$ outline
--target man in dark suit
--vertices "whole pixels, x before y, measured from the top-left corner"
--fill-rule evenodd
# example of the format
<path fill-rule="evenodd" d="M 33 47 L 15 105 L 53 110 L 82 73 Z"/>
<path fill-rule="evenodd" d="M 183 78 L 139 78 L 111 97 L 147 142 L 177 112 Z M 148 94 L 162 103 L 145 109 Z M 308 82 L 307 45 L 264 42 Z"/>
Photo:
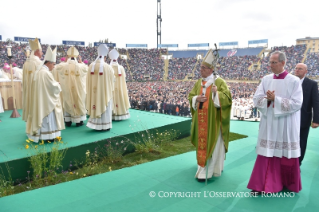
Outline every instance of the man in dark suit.
<path fill-rule="evenodd" d="M 295 75 L 301 79 L 302 86 L 303 92 L 303 102 L 301 110 L 300 139 L 301 156 L 299 158 L 299 164 L 301 165 L 303 159 L 305 154 L 310 126 L 313 128 L 317 128 L 319 125 L 319 104 L 318 87 L 318 83 L 304 76 L 307 74 L 307 65 L 303 63 L 298 63 L 295 68 Z"/>

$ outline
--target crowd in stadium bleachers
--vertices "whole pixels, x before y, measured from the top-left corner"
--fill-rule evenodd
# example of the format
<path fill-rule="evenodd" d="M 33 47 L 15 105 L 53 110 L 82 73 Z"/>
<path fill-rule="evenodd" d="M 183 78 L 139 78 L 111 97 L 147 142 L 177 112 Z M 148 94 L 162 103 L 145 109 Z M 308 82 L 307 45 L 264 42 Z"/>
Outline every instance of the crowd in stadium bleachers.
<path fill-rule="evenodd" d="M 171 80 L 181 80 L 185 78 L 185 77 L 188 73 L 192 73 L 192 71 L 197 61 L 197 59 L 192 57 L 193 58 L 173 58 L 169 60 L 169 63 L 168 78 L 166 79 Z"/>
<path fill-rule="evenodd" d="M 129 82 L 127 85 L 129 93 L 131 108 L 136 109 L 155 112 L 163 113 L 173 115 L 186 116 L 190 116 L 190 105 L 188 99 L 188 94 L 191 90 L 195 82 L 196 81 L 180 81 L 170 82 L 158 81 L 156 82 Z M 228 84 L 232 94 L 232 98 L 237 101 L 239 107 L 239 102 L 252 101 L 252 97 L 257 89 L 258 83 L 249 83 L 229 82 Z M 253 107 L 249 108 L 249 109 L 253 110 Z"/>
<path fill-rule="evenodd" d="M 130 71 L 132 75 L 132 79 L 137 80 L 135 81 L 140 81 L 144 80 L 144 76 L 148 76 L 150 80 L 156 81 L 163 80 L 163 76 L 164 72 L 163 70 L 164 66 L 164 61 L 161 57 L 161 54 L 166 54 L 166 50 L 161 50 L 163 51 L 156 49 L 128 49 L 129 59 L 128 57 L 127 61 L 130 67 Z"/>
<path fill-rule="evenodd" d="M 259 83 L 252 83 L 240 82 L 242 83 L 236 82 L 229 82 L 227 83 L 230 89 L 232 94 L 232 98 L 234 99 L 241 98 L 248 98 L 253 96 L 257 88 L 258 84 Z"/>
<path fill-rule="evenodd" d="M 190 106 L 187 97 L 194 84 L 194 81 L 173 81 L 176 80 L 183 80 L 187 74 L 192 73 L 194 68 L 194 79 L 200 78 L 200 68 L 201 60 L 195 57 L 173 58 L 169 60 L 167 82 L 163 81 L 164 69 L 164 61 L 160 56 L 167 54 L 167 49 L 129 49 L 119 48 L 118 50 L 121 55 L 125 55 L 125 59 L 119 58 L 119 63 L 125 67 L 128 84 L 128 88 L 131 105 L 131 107 L 136 109 L 164 113 L 174 115 L 190 116 Z M 218 73 L 223 79 L 228 80 L 258 81 L 265 75 L 270 73 L 270 67 L 268 63 L 270 53 L 277 50 L 284 51 L 287 56 L 287 63 L 286 68 L 289 72 L 293 70 L 296 64 L 303 60 L 306 48 L 305 44 L 300 46 L 282 47 L 273 47 L 271 52 L 261 60 L 255 55 L 220 57 L 217 66 Z M 251 98 L 257 87 L 258 83 L 232 82 L 228 82 L 232 95 L 233 99 Z M 21 69 L 26 58 L 23 50 L 27 47 L 27 43 L 20 43 L 11 42 L 13 57 L 12 62 L 16 63 Z M 319 53 L 307 53 L 307 58 L 305 62 L 308 66 L 308 76 L 319 76 Z M 88 47 L 76 46 L 83 60 L 88 60 L 88 65 L 96 59 L 97 55 L 97 47 Z M 0 68 L 8 61 L 6 54 L 6 47 L 9 43 L 0 41 Z M 57 64 L 65 56 L 69 46 L 58 45 Z M 42 45 L 42 49 L 45 54 L 47 45 Z M 257 64 L 261 66 L 251 66 Z M 144 76 L 148 76 L 147 80 Z M 50 47 L 55 49 L 55 46 Z"/>
<path fill-rule="evenodd" d="M 272 47 L 272 50 L 269 55 L 273 52 L 276 51 L 281 51 L 285 52 L 287 59 L 285 69 L 289 72 L 293 71 L 296 65 L 302 61 L 305 55 L 304 54 L 306 49 L 306 45 L 295 45 L 297 46 L 286 47 L 288 46 L 276 47 Z M 269 63 L 269 56 L 266 57 L 265 56 L 261 62 L 261 75 L 263 76 L 267 74 L 271 73 L 270 67 L 268 61 Z M 319 69 L 319 67 L 315 67 L 318 69 Z M 308 70 L 311 71 L 313 70 Z"/>
<path fill-rule="evenodd" d="M 255 71 L 247 69 L 252 65 L 252 64 L 257 62 L 258 60 L 257 56 L 253 55 L 255 56 L 238 56 L 224 57 L 220 58 L 219 62 L 220 66 L 218 70 L 219 74 L 225 79 L 246 80 L 244 79 L 256 80 L 256 78 Z"/>
<path fill-rule="evenodd" d="M 310 77 L 314 77 L 319 75 L 319 53 L 308 53 L 307 56 L 305 63 L 306 65 L 307 63 L 308 69 L 308 76 Z"/>
<path fill-rule="evenodd" d="M 120 47 L 119 51 L 121 55 L 126 55 L 127 60 L 119 58 L 119 63 L 124 67 L 127 72 L 127 81 L 143 81 L 148 80 L 155 81 L 159 81 L 163 80 L 164 70 L 164 61 L 161 57 L 162 54 L 167 54 L 167 49 L 121 49 Z M 269 58 L 269 54 L 262 59 L 261 59 L 254 55 L 222 57 L 219 58 L 218 72 L 225 80 L 258 80 L 271 71 L 268 62 Z M 192 72 L 195 66 L 194 79 L 200 78 L 200 59 L 197 64 L 197 58 L 192 57 L 190 58 L 173 58 L 169 60 L 168 73 L 167 80 L 183 80 L 187 74 Z M 284 51 L 287 56 L 287 63 L 286 68 L 288 71 L 292 71 L 297 63 L 301 62 L 304 57 L 304 53 L 306 49 L 306 45 L 296 45 L 298 46 L 285 47 L 273 47 L 271 51 L 279 50 Z M 21 43 L 11 42 L 13 57 L 12 62 L 16 63 L 18 67 L 22 67 L 25 60 L 25 55 L 24 51 L 27 46 L 27 43 Z M 305 62 L 308 66 L 308 76 L 314 76 L 318 75 L 319 69 L 318 54 L 313 54 L 308 54 L 308 58 Z M 95 60 L 97 56 L 97 47 L 88 47 L 76 46 L 78 49 L 83 60 L 87 60 L 89 64 Z M 0 44 L 0 67 L 3 67 L 4 63 L 8 62 L 6 55 L 6 46 L 10 43 L 2 41 Z M 61 58 L 65 56 L 69 46 L 63 45 L 58 46 L 57 63 L 59 63 Z M 47 45 L 42 45 L 43 52 L 45 53 Z M 252 64 L 260 64 L 260 67 L 253 67 Z"/>
<path fill-rule="evenodd" d="M 126 84 L 128 88 L 131 107 L 136 109 L 157 112 L 174 115 L 190 116 L 190 110 L 188 98 L 188 94 L 194 85 L 194 81 L 178 82 L 170 82 L 159 81 L 155 82 L 130 82 Z"/>

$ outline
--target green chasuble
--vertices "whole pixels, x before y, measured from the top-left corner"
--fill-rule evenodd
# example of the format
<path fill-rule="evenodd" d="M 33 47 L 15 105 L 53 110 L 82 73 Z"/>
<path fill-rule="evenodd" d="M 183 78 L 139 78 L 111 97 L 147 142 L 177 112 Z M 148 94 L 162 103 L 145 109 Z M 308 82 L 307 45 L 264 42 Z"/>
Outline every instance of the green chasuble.
<path fill-rule="evenodd" d="M 194 110 L 192 107 L 192 97 L 201 95 L 201 85 L 202 79 L 199 79 L 195 84 L 192 90 L 189 94 L 188 98 L 191 106 L 192 119 L 191 132 L 191 143 L 196 147 L 197 157 L 200 151 L 206 153 L 205 161 L 199 162 L 198 156 L 198 165 L 202 166 L 202 167 L 206 165 L 208 159 L 210 159 L 216 145 L 219 134 L 221 129 L 223 141 L 224 141 L 225 153 L 228 151 L 229 136 L 230 124 L 230 114 L 232 102 L 231 94 L 229 89 L 225 81 L 218 77 L 215 81 L 219 98 L 220 108 L 216 108 L 213 101 L 212 96 L 211 88 L 213 84 L 210 87 L 210 93 L 209 93 L 207 113 L 204 113 L 205 119 L 200 118 L 199 115 L 200 113 L 203 118 L 203 110 L 198 109 Z M 204 122 L 203 120 L 206 120 L 204 126 L 207 126 L 207 132 L 205 132 L 205 138 L 207 133 L 207 139 L 201 139 L 206 140 L 205 143 L 206 147 L 201 146 L 198 141 L 199 135 L 199 129 L 198 131 L 199 124 L 201 125 L 204 123 L 199 123 L 199 121 Z"/>

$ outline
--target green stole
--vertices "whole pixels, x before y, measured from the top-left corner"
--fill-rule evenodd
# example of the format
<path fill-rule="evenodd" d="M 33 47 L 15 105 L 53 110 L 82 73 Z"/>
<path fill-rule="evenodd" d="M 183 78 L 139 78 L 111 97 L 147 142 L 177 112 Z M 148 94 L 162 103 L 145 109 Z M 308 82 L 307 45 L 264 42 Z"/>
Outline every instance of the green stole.
<path fill-rule="evenodd" d="M 213 152 L 216 145 L 220 130 L 221 129 L 223 141 L 224 141 L 225 153 L 228 152 L 229 135 L 230 123 L 230 114 L 232 102 L 231 95 L 226 83 L 223 79 L 217 78 L 215 82 L 219 98 L 220 108 L 216 108 L 212 99 L 211 85 L 206 91 L 210 90 L 210 93 L 207 92 L 208 102 L 206 109 L 204 104 L 204 110 L 199 109 L 195 110 L 191 107 L 192 118 L 191 133 L 191 142 L 196 148 L 198 165 L 205 168 L 207 161 L 211 156 Z M 192 105 L 192 97 L 201 95 L 201 85 L 202 79 L 199 79 L 195 84 L 192 90 L 189 94 L 188 98 L 190 102 L 190 105 Z M 203 135 L 199 131 L 201 126 L 205 127 L 205 138 L 207 134 L 207 139 L 203 141 L 201 140 Z M 207 146 L 205 148 L 203 144 Z M 205 122 L 203 125 L 203 121 Z"/>

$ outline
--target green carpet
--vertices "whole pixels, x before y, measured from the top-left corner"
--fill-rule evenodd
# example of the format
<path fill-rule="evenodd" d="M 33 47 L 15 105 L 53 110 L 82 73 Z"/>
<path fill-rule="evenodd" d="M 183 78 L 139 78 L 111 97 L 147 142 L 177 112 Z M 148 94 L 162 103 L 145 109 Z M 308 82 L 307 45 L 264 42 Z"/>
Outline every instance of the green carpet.
<path fill-rule="evenodd" d="M 85 126 L 77 127 L 74 124 L 61 132 L 64 144 L 69 148 L 89 143 L 93 141 L 97 141 L 118 136 L 136 132 L 152 128 L 157 128 L 163 126 L 172 124 L 187 120 L 190 118 L 186 118 L 177 116 L 162 115 L 164 114 L 145 112 L 131 109 L 130 111 L 131 119 L 120 121 L 113 121 L 112 125 L 113 128 L 109 131 L 95 131 Z M 0 130 L 1 134 L 0 139 L 0 149 L 6 156 L 0 153 L 0 162 L 14 160 L 28 156 L 28 151 L 24 151 L 25 140 L 27 139 L 25 132 L 26 123 L 20 118 L 10 118 L 11 112 L 13 111 L 5 111 L 4 113 L 0 113 L 0 118 L 3 122 L 0 122 Z M 18 111 L 22 114 L 21 110 Z"/>
<path fill-rule="evenodd" d="M 216 192 L 249 192 L 246 187 L 256 158 L 255 147 L 257 139 L 258 123 L 254 122 L 231 121 L 231 131 L 249 135 L 248 138 L 230 142 L 224 169 L 221 177 L 209 180 L 208 185 L 195 181 L 194 176 L 197 168 L 195 156 L 195 151 L 176 156 L 132 167 L 106 173 L 74 181 L 2 198 L 0 200 L 0 211 L 120 211 L 246 211 L 263 211 L 267 212 L 278 211 L 315 211 L 319 206 L 318 198 L 319 170 L 319 148 L 316 144 L 316 130 L 310 130 L 307 153 L 302 167 L 302 191 L 293 197 L 278 198 L 260 197 L 255 198 L 247 197 L 209 197 Z M 170 195 L 162 192 L 193 192 L 193 197 L 160 197 L 157 195 Z M 149 195 L 151 191 L 155 192 L 155 198 Z M 195 192 L 201 196 L 194 196 Z"/>
<path fill-rule="evenodd" d="M 85 152 L 88 150 L 92 152 L 96 148 L 103 145 L 107 142 L 106 139 L 111 139 L 114 144 L 116 141 L 127 140 L 134 142 L 142 135 L 139 132 L 147 130 L 150 132 L 163 132 L 166 130 L 177 130 L 180 132 L 179 137 L 185 137 L 189 135 L 190 131 L 191 119 L 183 117 L 166 115 L 162 114 L 142 111 L 130 109 L 130 119 L 121 121 L 113 121 L 111 131 L 96 131 L 86 127 L 87 126 L 75 127 L 75 123 L 61 132 L 64 144 L 59 144 L 59 149 L 63 149 L 68 148 L 67 152 L 61 164 L 65 167 L 69 166 L 70 161 L 76 161 L 80 162 L 85 160 Z M 11 177 L 14 181 L 24 179 L 29 175 L 26 172 L 30 170 L 30 163 L 27 159 L 36 152 L 30 148 L 25 150 L 26 141 L 27 137 L 25 133 L 25 127 L 26 123 L 21 120 L 21 118 L 10 118 L 11 111 L 7 111 L 0 114 L 0 118 L 3 122 L 0 122 L 0 130 L 1 134 L 0 139 L 0 166 L 7 178 L 9 175 L 5 166 L 6 162 L 10 168 Z M 45 145 L 38 146 L 38 150 L 42 152 L 43 151 L 50 152 L 53 144 L 46 143 Z M 126 150 L 127 153 L 133 151 L 132 146 L 129 146 Z M 20 115 L 22 112 L 20 109 Z"/>

